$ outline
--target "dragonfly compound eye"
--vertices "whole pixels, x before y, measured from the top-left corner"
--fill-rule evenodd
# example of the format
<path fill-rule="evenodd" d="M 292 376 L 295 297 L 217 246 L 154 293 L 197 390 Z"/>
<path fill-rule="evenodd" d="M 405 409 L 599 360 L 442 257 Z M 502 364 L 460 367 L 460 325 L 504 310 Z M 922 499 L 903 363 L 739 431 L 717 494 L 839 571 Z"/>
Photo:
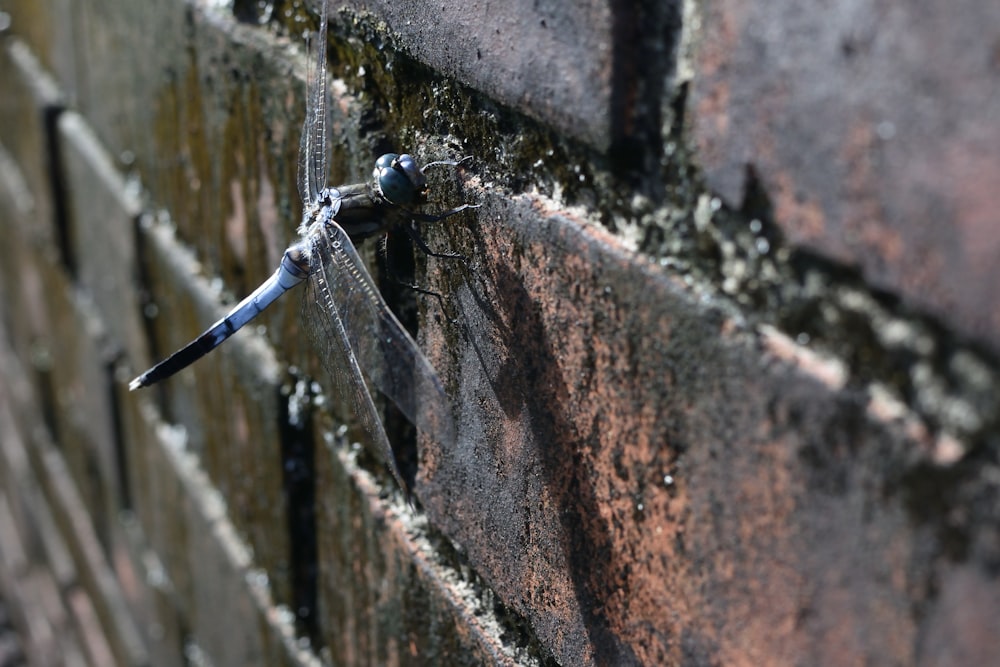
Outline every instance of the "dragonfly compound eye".
<path fill-rule="evenodd" d="M 383 197 L 393 204 L 403 205 L 412 203 L 425 193 L 426 185 L 426 178 L 411 155 L 386 154 L 377 159 L 374 175 L 379 189 Z"/>
<path fill-rule="evenodd" d="M 381 170 L 391 168 L 393 161 L 399 157 L 398 154 L 392 153 L 386 153 L 379 157 L 376 161 L 373 175 L 377 180 L 381 171 Z"/>

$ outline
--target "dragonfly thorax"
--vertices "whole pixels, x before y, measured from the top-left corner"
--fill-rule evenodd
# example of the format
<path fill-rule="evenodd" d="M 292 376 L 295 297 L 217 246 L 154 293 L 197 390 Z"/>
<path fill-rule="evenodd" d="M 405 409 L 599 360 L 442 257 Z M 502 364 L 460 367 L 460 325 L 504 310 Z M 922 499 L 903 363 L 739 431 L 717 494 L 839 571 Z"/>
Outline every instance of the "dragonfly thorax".
<path fill-rule="evenodd" d="M 324 224 L 324 220 L 327 216 L 331 217 L 336 216 L 340 209 L 342 201 L 342 195 L 339 188 L 329 187 L 321 190 L 313 202 L 304 204 L 303 219 L 297 230 L 299 235 L 305 237 L 313 234 L 314 226 Z"/>
<path fill-rule="evenodd" d="M 388 153 L 379 157 L 376 161 L 373 176 L 377 192 L 390 203 L 398 205 L 407 205 L 421 201 L 426 194 L 427 188 L 426 178 L 423 172 L 418 166 L 414 158 L 408 154 L 401 154 Z"/>

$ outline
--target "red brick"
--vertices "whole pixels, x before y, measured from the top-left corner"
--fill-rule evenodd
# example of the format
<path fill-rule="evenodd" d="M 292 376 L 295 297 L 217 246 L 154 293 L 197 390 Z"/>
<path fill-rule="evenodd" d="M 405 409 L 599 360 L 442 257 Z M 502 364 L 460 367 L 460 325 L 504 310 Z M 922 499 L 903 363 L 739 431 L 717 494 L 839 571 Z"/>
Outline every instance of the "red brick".
<path fill-rule="evenodd" d="M 488 199 L 480 219 L 503 221 L 504 233 L 476 235 L 477 267 L 466 276 L 449 275 L 438 288 L 453 295 L 458 321 L 426 334 L 429 340 L 456 340 L 454 349 L 436 348 L 434 360 L 456 400 L 460 442 L 450 451 L 425 441 L 418 495 L 435 523 L 465 551 L 469 561 L 505 603 L 524 615 L 559 662 L 566 664 L 797 664 L 910 663 L 927 625 L 912 615 L 912 604 L 937 605 L 929 589 L 949 544 L 930 537 L 949 522 L 937 513 L 957 510 L 964 502 L 929 490 L 959 483 L 973 494 L 954 539 L 984 540 L 982 558 L 996 557 L 995 480 L 971 461 L 949 471 L 932 463 L 940 441 L 908 426 L 905 409 L 883 418 L 875 395 L 850 385 L 847 370 L 774 332 L 747 327 L 725 304 L 698 295 L 620 248 L 611 236 L 530 198 Z"/>
<path fill-rule="evenodd" d="M 1000 160 L 1000 99 L 993 95 L 998 67 L 995 43 L 984 37 L 983 28 L 1000 22 L 997 5 L 973 1 L 814 6 L 790 2 L 755 5 L 725 1 L 706 5 L 695 35 L 690 110 L 698 157 L 710 185 L 731 205 L 739 207 L 745 192 L 748 169 L 753 168 L 773 206 L 775 220 L 792 243 L 810 248 L 845 264 L 858 266 L 873 285 L 903 295 L 908 303 L 926 310 L 997 351 L 1000 347 L 1000 302 L 993 286 L 1000 283 L 1000 237 L 995 231 Z"/>

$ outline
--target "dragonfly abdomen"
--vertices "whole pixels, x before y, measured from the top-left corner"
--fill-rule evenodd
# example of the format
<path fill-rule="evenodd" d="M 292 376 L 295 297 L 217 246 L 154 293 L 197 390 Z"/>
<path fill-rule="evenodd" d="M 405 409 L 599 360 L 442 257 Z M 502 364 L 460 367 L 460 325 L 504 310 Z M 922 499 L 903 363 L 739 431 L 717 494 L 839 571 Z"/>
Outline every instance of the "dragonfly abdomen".
<path fill-rule="evenodd" d="M 304 251 L 306 246 L 302 241 L 288 248 L 277 271 L 266 281 L 215 324 L 190 343 L 132 381 L 129 386 L 130 390 L 146 387 L 169 377 L 190 365 L 214 349 L 258 315 L 285 292 L 303 281 L 308 275 L 308 259 Z"/>

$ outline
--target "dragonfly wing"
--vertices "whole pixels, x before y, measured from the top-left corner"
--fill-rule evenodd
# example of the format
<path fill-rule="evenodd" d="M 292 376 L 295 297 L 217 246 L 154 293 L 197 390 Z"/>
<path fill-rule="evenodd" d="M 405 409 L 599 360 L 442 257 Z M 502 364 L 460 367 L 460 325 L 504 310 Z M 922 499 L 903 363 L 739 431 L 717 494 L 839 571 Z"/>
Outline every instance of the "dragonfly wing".
<path fill-rule="evenodd" d="M 323 1 L 320 27 L 309 48 L 309 60 L 315 62 L 307 78 L 307 108 L 300 143 L 298 173 L 298 188 L 300 197 L 305 204 L 317 201 L 320 194 L 326 186 L 328 177 L 327 150 L 328 135 L 327 100 L 327 63 L 326 52 L 327 48 L 328 2 Z"/>
<path fill-rule="evenodd" d="M 328 368 L 339 383 L 351 382 L 351 387 L 340 388 L 352 397 L 359 416 L 377 440 L 391 462 L 391 451 L 367 388 L 359 380 L 362 372 L 374 387 L 387 396 L 421 432 L 448 447 L 455 442 L 455 429 L 449 402 L 440 381 L 428 360 L 388 307 L 344 230 L 331 221 L 311 237 L 312 257 L 308 314 L 322 356 L 329 364 L 344 363 L 346 370 Z"/>
<path fill-rule="evenodd" d="M 408 496 L 410 491 L 400 474 L 394 453 L 390 445 L 371 395 L 365 385 L 358 360 L 352 351 L 339 310 L 329 301 L 329 291 L 326 287 L 328 270 L 320 267 L 309 282 L 304 299 L 305 320 L 311 325 L 307 327 L 324 365 L 334 383 L 334 388 L 340 398 L 348 400 L 356 417 L 372 438 L 383 460 L 400 486 Z"/>

